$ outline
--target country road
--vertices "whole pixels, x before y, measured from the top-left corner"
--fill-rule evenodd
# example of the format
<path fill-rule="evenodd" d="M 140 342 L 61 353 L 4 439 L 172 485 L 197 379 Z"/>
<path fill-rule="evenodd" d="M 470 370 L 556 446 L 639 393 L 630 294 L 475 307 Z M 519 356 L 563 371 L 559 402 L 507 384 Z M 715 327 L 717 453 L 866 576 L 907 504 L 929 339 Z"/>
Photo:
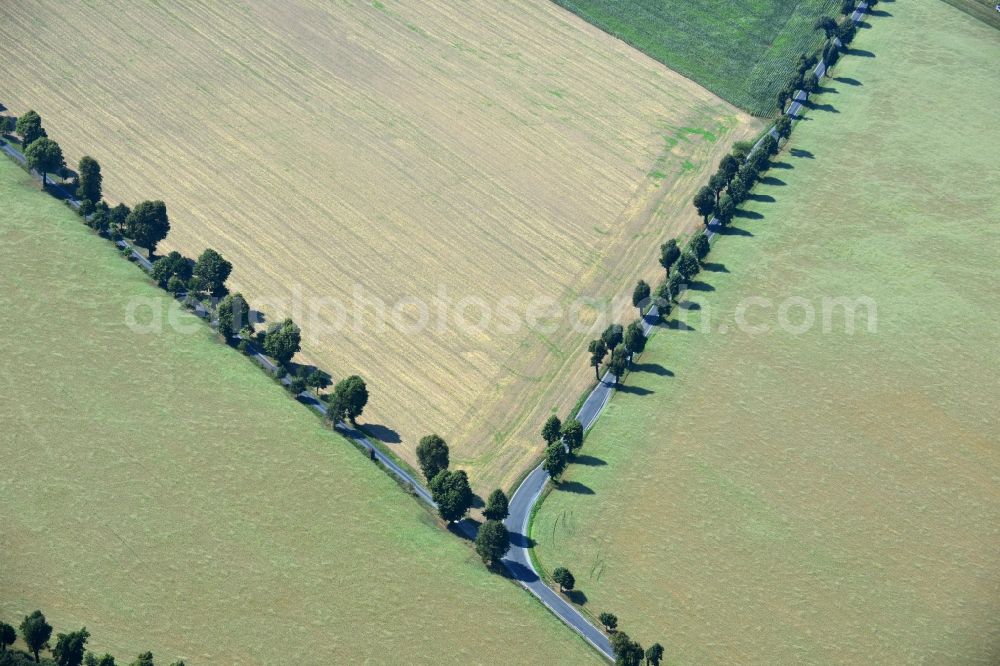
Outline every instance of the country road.
<path fill-rule="evenodd" d="M 501 562 L 516 580 L 545 605 L 548 609 L 610 660 L 615 659 L 607 635 L 592 624 L 561 595 L 543 581 L 531 562 L 529 527 L 531 515 L 549 480 L 549 474 L 539 465 L 528 474 L 510 498 L 508 518 L 504 522 L 511 535 L 511 549 Z M 364 433 L 342 421 L 336 425 L 337 431 L 363 448 L 388 471 L 410 488 L 417 497 L 432 507 L 436 507 L 431 494 L 417 479 L 374 445 Z M 592 427 L 614 393 L 616 382 L 611 372 L 606 372 L 575 415 L 586 431 Z M 281 372 L 279 367 L 251 343 L 248 356 L 274 376 Z M 121 249 L 131 249 L 131 259 L 148 272 L 152 263 L 127 241 L 116 242 Z M 307 391 L 299 394 L 298 399 L 322 415 L 326 415 L 326 406 L 314 395 Z M 785 114 L 793 118 L 797 117 L 808 97 L 804 91 L 798 90 Z M 643 331 L 648 337 L 658 324 L 659 314 L 655 304 L 643 318 Z M 474 538 L 478 525 L 467 519 L 456 526 L 456 532 L 467 538 Z M 21 164 L 25 163 L 24 155 L 10 145 L 0 141 L 0 149 Z M 71 206 L 79 209 L 80 202 L 60 185 L 51 182 L 48 187 L 59 191 Z M 866 13 L 868 5 L 862 1 L 850 18 L 857 24 Z M 710 240 L 716 235 L 721 225 L 714 217 L 705 227 Z M 213 314 L 198 304 L 194 314 L 209 320 Z M 814 70 L 819 79 L 826 73 L 826 65 L 821 61 Z M 286 374 L 281 381 L 287 385 L 293 378 Z M 773 127 L 770 134 L 779 139 Z M 763 138 L 754 147 L 752 152 L 758 149 Z"/>
<path fill-rule="evenodd" d="M 537 597 L 555 614 L 612 661 L 614 656 L 606 635 L 592 624 L 560 595 L 541 580 L 531 561 L 530 552 L 532 545 L 529 532 L 531 515 L 549 480 L 549 474 L 539 465 L 530 472 L 515 491 L 509 502 L 509 518 L 504 522 L 512 537 L 511 549 L 503 560 L 504 564 L 521 584 Z M 586 431 L 594 424 L 613 394 L 615 386 L 614 376 L 606 372 L 575 415 Z M 804 91 L 798 90 L 786 112 L 792 118 L 797 117 L 808 97 Z M 655 304 L 643 319 L 643 329 L 648 338 L 659 318 Z M 713 217 L 705 228 L 710 240 L 717 234 L 721 226 L 719 220 Z M 859 22 L 867 10 L 867 3 L 862 2 L 851 16 L 855 23 Z M 820 61 L 813 70 L 820 79 L 826 72 L 825 62 Z M 751 149 L 751 154 L 759 148 L 763 138 Z M 773 127 L 770 133 L 776 140 L 780 139 Z"/>

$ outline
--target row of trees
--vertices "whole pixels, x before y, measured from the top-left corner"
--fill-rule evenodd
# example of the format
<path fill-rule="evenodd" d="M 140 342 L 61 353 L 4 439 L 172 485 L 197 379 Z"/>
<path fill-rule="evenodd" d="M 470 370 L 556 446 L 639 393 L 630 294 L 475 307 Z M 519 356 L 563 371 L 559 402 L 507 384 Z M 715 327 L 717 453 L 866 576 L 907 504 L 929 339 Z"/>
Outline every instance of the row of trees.
<path fill-rule="evenodd" d="M 86 651 L 86 645 L 91 635 L 85 627 L 76 631 L 57 634 L 55 645 L 50 645 L 53 629 L 42 612 L 37 610 L 24 617 L 19 626 L 20 635 L 30 654 L 9 648 L 17 641 L 18 630 L 6 623 L 0 622 L 0 666 L 23 666 L 32 662 L 60 666 L 116 666 L 115 658 L 109 654 L 99 656 L 94 653 Z M 153 656 L 151 652 L 144 652 L 131 662 L 130 666 L 154 666 Z M 50 651 L 51 659 L 40 655 L 45 650 Z M 184 661 L 176 661 L 171 666 L 184 666 Z"/>
<path fill-rule="evenodd" d="M 291 376 L 287 386 L 295 396 L 308 389 L 320 391 L 330 385 L 330 375 L 318 369 L 290 368 L 291 359 L 301 350 L 301 329 L 289 318 L 258 332 L 254 330 L 250 306 L 241 294 L 230 294 L 225 284 L 233 270 L 233 265 L 214 249 L 208 248 L 194 261 L 174 251 L 153 261 L 149 276 L 162 288 L 179 297 L 192 308 L 199 304 L 215 316 L 217 329 L 227 343 L 237 346 L 243 353 L 250 353 L 252 339 Z M 142 201 L 133 208 L 121 203 L 113 207 L 103 200 L 103 178 L 99 163 L 88 155 L 79 160 L 75 193 L 79 203 L 78 211 L 92 229 L 116 242 L 127 236 L 137 245 L 146 248 L 153 260 L 158 243 L 168 235 L 170 223 L 165 202 L 158 200 Z M 14 130 L 20 137 L 28 166 L 41 173 L 44 188 L 47 173 L 64 170 L 65 164 L 60 147 L 48 137 L 38 113 L 31 109 L 14 122 Z M 339 383 L 333 392 L 327 396 L 329 418 L 334 424 L 346 418 L 354 422 L 361 414 L 368 398 L 367 388 L 361 377 L 351 376 Z"/>

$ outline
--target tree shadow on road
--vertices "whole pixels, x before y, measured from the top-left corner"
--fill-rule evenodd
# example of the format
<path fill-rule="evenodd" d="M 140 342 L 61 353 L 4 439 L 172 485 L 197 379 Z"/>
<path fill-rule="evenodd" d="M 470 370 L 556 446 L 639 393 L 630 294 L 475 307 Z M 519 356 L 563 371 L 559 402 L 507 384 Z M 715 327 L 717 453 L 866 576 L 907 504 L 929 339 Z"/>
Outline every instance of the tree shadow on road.
<path fill-rule="evenodd" d="M 517 532 L 510 532 L 509 535 L 511 543 L 516 547 L 523 548 L 533 548 L 535 545 L 535 541 L 529 537 Z"/>
<path fill-rule="evenodd" d="M 509 560 L 504 560 L 505 567 L 500 571 L 501 575 L 519 581 L 527 583 L 532 583 L 539 580 L 538 576 L 529 569 L 520 563 Z"/>

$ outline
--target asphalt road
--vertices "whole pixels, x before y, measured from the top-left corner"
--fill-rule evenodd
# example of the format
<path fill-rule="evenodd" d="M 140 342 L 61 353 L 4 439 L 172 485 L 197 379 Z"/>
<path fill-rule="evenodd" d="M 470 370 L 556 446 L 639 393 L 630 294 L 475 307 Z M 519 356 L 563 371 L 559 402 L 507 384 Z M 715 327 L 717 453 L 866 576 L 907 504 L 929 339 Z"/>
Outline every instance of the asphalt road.
<path fill-rule="evenodd" d="M 610 660 L 615 659 L 608 639 L 603 631 L 597 628 L 559 594 L 543 582 L 531 562 L 530 553 L 531 543 L 527 534 L 531 513 L 549 480 L 548 474 L 540 465 L 529 473 L 509 500 L 509 516 L 504 522 L 511 535 L 511 549 L 502 562 L 516 580 L 537 598 L 552 612 Z M 364 434 L 342 422 L 335 425 L 338 431 L 356 442 L 377 459 L 387 470 L 412 488 L 417 497 L 432 506 L 436 506 L 429 491 L 410 474 L 372 444 Z M 616 382 L 611 372 L 606 372 L 578 411 L 576 416 L 586 431 L 594 424 L 613 394 Z M 274 375 L 280 369 L 264 354 L 252 346 L 250 355 L 256 362 Z M 322 414 L 326 414 L 326 406 L 308 391 L 298 395 L 300 400 Z M 648 337 L 660 318 L 655 305 L 643 318 L 643 329 Z M 808 96 L 799 89 L 786 113 L 793 118 L 797 116 Z M 119 241 L 119 247 L 132 249 L 134 260 L 148 271 L 152 268 L 150 262 L 125 241 Z M 458 525 L 458 531 L 469 539 L 475 536 L 475 526 L 467 520 Z M 0 149 L 22 164 L 26 161 L 21 153 L 8 144 L 1 144 Z M 720 226 L 719 221 L 715 217 L 708 223 L 706 231 L 710 239 L 716 235 Z M 857 24 L 866 12 L 867 4 L 862 2 L 852 15 L 852 20 Z M 72 195 L 59 185 L 49 184 L 62 192 L 69 203 L 77 209 L 79 204 Z M 826 70 L 825 62 L 820 62 L 814 70 L 818 78 L 822 78 Z M 197 314 L 207 318 L 210 314 L 202 308 Z M 292 380 L 287 374 L 281 381 L 286 384 Z M 771 135 L 780 139 L 772 128 Z"/>
<path fill-rule="evenodd" d="M 555 591 L 543 582 L 531 563 L 530 552 L 532 544 L 528 535 L 528 524 L 533 510 L 549 480 L 548 474 L 540 465 L 530 472 L 510 499 L 509 506 L 510 515 L 504 523 L 511 534 L 512 545 L 503 563 L 519 582 L 546 605 L 550 610 L 610 659 L 614 658 L 606 634 L 593 625 Z M 608 371 L 601 379 L 575 415 L 586 431 L 594 424 L 613 394 L 615 383 L 615 377 Z M 794 118 L 798 115 L 808 97 L 804 91 L 798 90 L 786 114 Z M 643 329 L 647 336 L 657 324 L 658 312 L 655 305 L 643 319 Z M 716 235 L 721 225 L 718 219 L 713 217 L 708 224 L 706 229 L 709 240 Z M 863 2 L 852 15 L 852 20 L 856 23 L 860 21 L 868 5 Z M 819 79 L 827 72 L 825 62 L 820 62 L 814 70 Z M 769 132 L 777 140 L 781 139 L 773 129 Z M 760 147 L 762 138 L 754 147 L 751 153 Z"/>

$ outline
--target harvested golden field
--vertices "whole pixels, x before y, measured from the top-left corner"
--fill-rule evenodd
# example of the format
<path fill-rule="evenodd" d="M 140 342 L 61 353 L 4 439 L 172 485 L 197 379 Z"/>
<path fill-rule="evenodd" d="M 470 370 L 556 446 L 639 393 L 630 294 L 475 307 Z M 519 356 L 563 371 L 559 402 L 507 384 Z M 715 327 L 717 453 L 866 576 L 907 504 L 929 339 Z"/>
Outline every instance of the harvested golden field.
<path fill-rule="evenodd" d="M 0 100 L 16 114 L 34 107 L 73 163 L 86 152 L 104 166 L 106 195 L 112 200 L 164 199 L 174 227 L 162 247 L 194 255 L 211 245 L 236 265 L 231 282 L 273 320 L 290 314 L 304 327 L 303 357 L 340 376 L 355 372 L 367 378 L 373 395 L 365 419 L 409 462 L 418 437 L 435 430 L 452 442 L 453 461 L 470 470 L 479 490 L 511 482 L 538 448 L 536 430 L 553 408 L 565 413 L 588 383 L 584 331 L 520 324 L 531 299 L 551 297 L 564 306 L 581 296 L 606 299 L 631 287 L 637 265 L 654 274 L 657 246 L 665 236 L 697 223 L 687 202 L 728 144 L 760 129 L 758 123 L 718 98 L 548 2 L 272 2 L 66 3 L 0 4 L 0 53 L 6 66 Z M 454 313 L 479 321 L 483 302 L 493 314 L 487 326 L 460 326 Z M 403 320 L 378 326 L 376 301 Z M 419 328 L 415 300 L 429 304 L 430 324 Z M 439 325 L 438 299 L 449 304 L 447 321 Z"/>

